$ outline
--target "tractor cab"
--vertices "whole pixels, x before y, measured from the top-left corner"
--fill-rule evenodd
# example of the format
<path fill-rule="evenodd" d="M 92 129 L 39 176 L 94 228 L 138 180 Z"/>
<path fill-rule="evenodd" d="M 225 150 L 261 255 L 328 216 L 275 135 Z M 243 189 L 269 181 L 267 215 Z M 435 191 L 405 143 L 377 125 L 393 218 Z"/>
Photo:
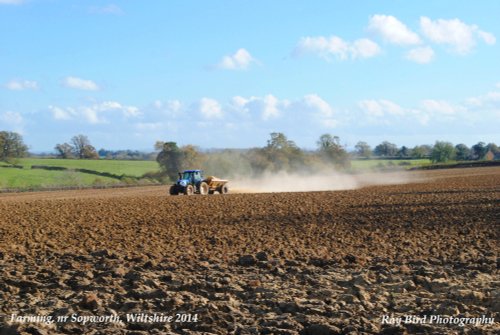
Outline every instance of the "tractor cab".
<path fill-rule="evenodd" d="M 200 183 L 203 179 L 201 170 L 186 170 L 181 173 L 179 173 L 179 179 L 177 182 L 177 184 L 182 186 L 193 185 L 195 186 Z"/>

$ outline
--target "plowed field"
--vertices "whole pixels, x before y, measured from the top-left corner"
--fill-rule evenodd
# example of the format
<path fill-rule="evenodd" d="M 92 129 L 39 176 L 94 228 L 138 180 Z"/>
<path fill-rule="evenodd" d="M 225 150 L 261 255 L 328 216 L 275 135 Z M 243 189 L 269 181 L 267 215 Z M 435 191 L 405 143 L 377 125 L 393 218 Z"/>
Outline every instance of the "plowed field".
<path fill-rule="evenodd" d="M 430 333 L 485 333 L 499 331 L 500 303 L 499 252 L 500 210 L 500 167 L 421 172 L 417 183 L 367 187 L 351 191 L 243 194 L 168 197 L 164 187 L 0 195 L 0 334 L 81 334 L 283 334 Z M 28 316 L 61 317 L 55 322 L 26 322 Z M 83 322 L 83 316 L 105 316 L 118 315 L 120 322 L 101 319 Z M 170 316 L 174 320 L 154 322 L 153 316 Z M 484 317 L 482 322 L 464 325 L 465 320 Z M 130 317 L 141 313 L 151 320 L 134 320 Z M 441 321 L 431 321 L 431 316 L 441 316 Z"/>

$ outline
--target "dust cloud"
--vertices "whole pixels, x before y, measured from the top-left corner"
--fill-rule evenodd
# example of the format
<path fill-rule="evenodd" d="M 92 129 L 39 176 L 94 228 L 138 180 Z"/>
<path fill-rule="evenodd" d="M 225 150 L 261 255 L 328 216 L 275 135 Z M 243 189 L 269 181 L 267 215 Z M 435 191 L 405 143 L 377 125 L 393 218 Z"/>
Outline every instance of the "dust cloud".
<path fill-rule="evenodd" d="M 403 184 L 408 183 L 416 179 L 416 176 L 404 171 L 396 172 L 387 172 L 352 174 L 328 171 L 323 173 L 307 174 L 279 172 L 280 173 L 266 173 L 259 177 L 249 178 L 250 177 L 235 178 L 230 181 L 231 193 L 257 193 L 280 192 L 332 191 L 339 190 L 350 190 L 375 185 Z"/>

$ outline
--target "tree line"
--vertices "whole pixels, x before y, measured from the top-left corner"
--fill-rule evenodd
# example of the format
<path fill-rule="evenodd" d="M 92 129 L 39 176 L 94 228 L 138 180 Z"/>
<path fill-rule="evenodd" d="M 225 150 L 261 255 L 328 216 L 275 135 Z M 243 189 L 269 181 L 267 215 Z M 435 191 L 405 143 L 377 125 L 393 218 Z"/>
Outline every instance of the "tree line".
<path fill-rule="evenodd" d="M 311 171 L 331 164 L 341 167 L 348 167 L 350 163 L 349 155 L 341 144 L 338 137 L 327 134 L 321 136 L 317 142 L 318 150 L 311 152 L 300 149 L 293 141 L 288 139 L 283 133 L 276 132 L 270 134 L 270 138 L 264 147 L 245 150 L 224 149 L 215 151 L 203 152 L 191 145 L 179 147 L 176 142 L 164 142 L 158 141 L 154 146 L 159 151 L 157 159 L 162 171 L 172 180 L 177 178 L 177 172 L 194 167 L 202 167 L 207 174 L 217 174 L 230 177 L 237 175 L 259 175 L 265 172 L 285 171 L 289 172 L 302 171 Z"/>
<path fill-rule="evenodd" d="M 288 139 L 284 133 L 271 133 L 266 147 L 243 150 L 224 150 L 209 152 L 202 152 L 192 145 L 180 147 L 174 142 L 156 142 L 155 147 L 159 152 L 157 160 L 163 172 L 171 179 L 175 179 L 177 172 L 186 169 L 196 167 L 203 167 L 208 174 L 219 174 L 230 177 L 236 175 L 259 175 L 265 172 L 276 172 L 280 171 L 293 172 L 312 172 L 331 167 L 343 169 L 349 168 L 351 159 L 383 158 L 388 159 L 429 159 L 435 163 L 447 162 L 451 160 L 471 160 L 500 159 L 500 150 L 496 144 L 480 142 L 470 148 L 463 144 L 454 145 L 449 142 L 438 141 L 433 145 L 418 145 L 412 148 L 404 146 L 398 147 L 394 144 L 387 141 L 382 142 L 373 149 L 365 142 L 357 142 L 354 152 L 348 152 L 338 136 L 327 134 L 321 135 L 316 143 L 316 149 L 307 151 L 299 148 L 293 141 Z"/>
<path fill-rule="evenodd" d="M 55 145 L 54 149 L 58 158 L 71 159 L 156 159 L 160 166 L 162 171 L 171 178 L 175 178 L 177 171 L 197 166 L 202 167 L 206 170 L 228 175 L 233 174 L 237 171 L 244 174 L 259 174 L 265 171 L 308 171 L 333 166 L 337 168 L 349 168 L 351 159 L 387 158 L 416 159 L 426 158 L 438 163 L 453 160 L 462 161 L 471 160 L 500 159 L 500 148 L 494 143 L 488 143 L 480 142 L 470 147 L 462 143 L 455 145 L 449 142 L 438 141 L 433 145 L 418 145 L 411 148 L 404 146 L 399 147 L 393 143 L 384 141 L 373 148 L 366 142 L 360 141 L 354 147 L 354 151 L 348 152 L 338 136 L 323 134 L 317 140 L 315 150 L 305 150 L 300 148 L 283 133 L 273 132 L 264 147 L 239 150 L 227 149 L 204 151 L 192 145 L 178 146 L 176 142 L 169 142 L 157 141 L 154 146 L 155 152 L 150 153 L 128 150 L 120 150 L 116 151 L 103 149 L 97 151 L 87 136 L 80 134 L 72 137 L 69 142 Z M 8 162 L 28 155 L 28 147 L 19 133 L 6 131 L 0 131 L 0 161 Z"/>
<path fill-rule="evenodd" d="M 71 158 L 86 159 L 98 159 L 99 156 L 94 146 L 91 145 L 89 140 L 87 136 L 80 134 L 72 137 L 70 143 L 65 142 L 61 144 L 56 144 L 55 149 L 58 157 L 65 159 Z"/>
<path fill-rule="evenodd" d="M 498 159 L 500 154 L 499 147 L 494 143 L 488 143 L 480 142 L 470 147 L 462 143 L 454 146 L 451 142 L 437 141 L 433 146 L 429 145 L 418 145 L 412 148 L 404 146 L 400 147 L 385 140 L 373 149 L 365 142 L 358 142 L 355 147 L 355 154 L 357 157 L 368 158 L 378 157 L 389 158 L 408 158 L 417 159 L 426 158 L 430 159 L 434 162 L 445 162 L 451 160 L 465 161 L 468 160 L 479 160 L 488 159 L 488 154 L 492 155 L 492 159 Z"/>

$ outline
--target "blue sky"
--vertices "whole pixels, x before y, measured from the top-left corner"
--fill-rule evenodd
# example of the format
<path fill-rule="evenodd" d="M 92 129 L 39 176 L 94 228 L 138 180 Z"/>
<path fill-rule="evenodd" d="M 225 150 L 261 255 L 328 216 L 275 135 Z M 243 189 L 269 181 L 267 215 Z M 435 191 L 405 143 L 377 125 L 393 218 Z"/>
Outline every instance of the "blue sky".
<path fill-rule="evenodd" d="M 328 133 L 339 136 L 350 149 L 359 141 L 365 141 L 374 146 L 385 139 L 400 145 L 433 144 L 437 139 L 470 145 L 482 141 L 499 143 L 500 97 L 500 46 L 499 1 L 308 1 L 114 1 L 0 0 L 0 129 L 20 132 L 32 151 L 49 151 L 77 134 L 86 134 L 96 148 L 152 150 L 155 140 L 176 141 L 181 145 L 192 144 L 205 148 L 241 148 L 265 145 L 271 131 L 283 132 L 301 147 L 312 149 L 321 134 Z"/>

